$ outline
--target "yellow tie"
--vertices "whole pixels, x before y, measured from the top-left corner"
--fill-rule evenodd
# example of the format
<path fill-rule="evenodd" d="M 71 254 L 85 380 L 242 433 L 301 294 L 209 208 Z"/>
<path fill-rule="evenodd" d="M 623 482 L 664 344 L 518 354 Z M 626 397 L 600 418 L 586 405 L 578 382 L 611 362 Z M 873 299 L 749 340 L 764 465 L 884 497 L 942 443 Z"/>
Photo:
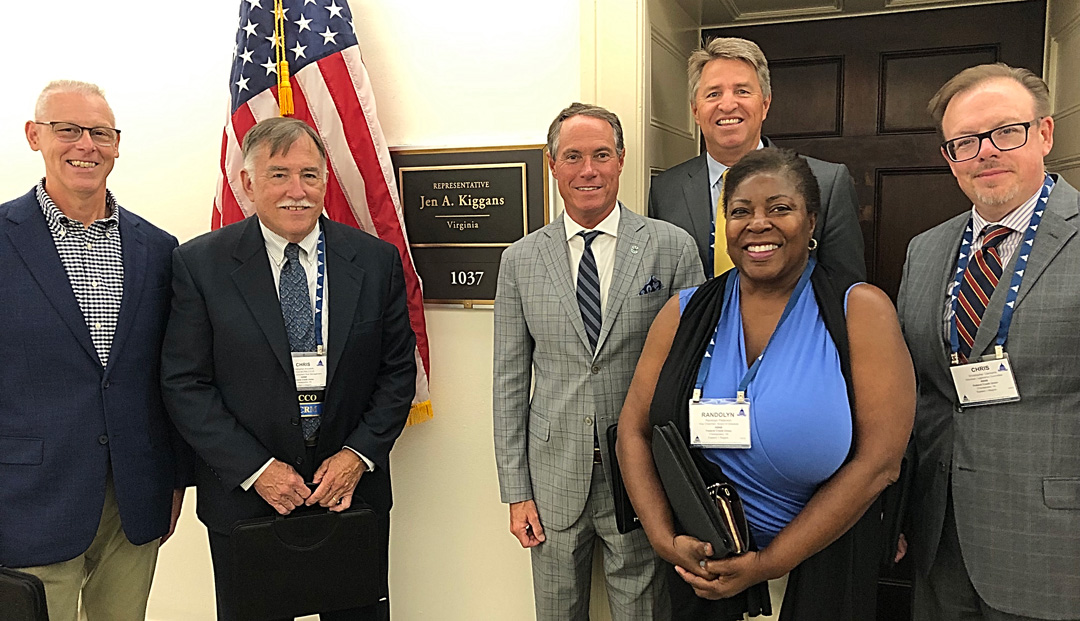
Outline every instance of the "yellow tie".
<path fill-rule="evenodd" d="M 725 169 L 721 177 L 721 185 L 719 198 L 716 207 L 714 237 L 714 255 L 713 276 L 719 276 L 734 266 L 727 252 L 726 237 L 726 221 L 723 210 L 724 198 L 724 194 L 726 187 L 726 178 L 727 174 L 730 169 Z"/>

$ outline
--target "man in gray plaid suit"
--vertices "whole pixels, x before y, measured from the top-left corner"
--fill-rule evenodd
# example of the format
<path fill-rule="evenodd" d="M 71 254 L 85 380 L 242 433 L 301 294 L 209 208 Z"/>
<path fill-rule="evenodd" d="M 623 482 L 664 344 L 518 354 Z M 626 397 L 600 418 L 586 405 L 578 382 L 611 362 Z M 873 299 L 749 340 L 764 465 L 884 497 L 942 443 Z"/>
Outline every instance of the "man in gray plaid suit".
<path fill-rule="evenodd" d="M 603 108 L 576 103 L 559 113 L 548 132 L 550 165 L 566 210 L 549 225 L 512 244 L 502 255 L 495 305 L 494 437 L 502 501 L 510 504 L 510 529 L 524 547 L 531 549 L 537 619 L 587 620 L 593 547 L 598 538 L 602 543 L 609 601 L 614 619 L 667 618 L 669 606 L 658 561 L 641 529 L 624 535 L 617 531 L 610 480 L 611 468 L 605 432 L 617 419 L 652 321 L 668 299 L 680 289 L 699 284 L 705 276 L 691 235 L 668 223 L 641 217 L 618 203 L 617 194 L 625 151 L 619 118 Z"/>
<path fill-rule="evenodd" d="M 1029 71 L 998 64 L 967 68 L 944 85 L 929 105 L 945 140 L 941 151 L 974 208 L 916 237 L 909 246 L 899 297 L 899 315 L 917 372 L 919 391 L 913 441 L 909 448 L 915 472 L 908 532 L 915 563 L 914 618 L 919 621 L 1080 619 L 1080 246 L 1080 194 L 1060 176 L 1046 173 L 1043 161 L 1054 143 L 1047 84 Z"/>

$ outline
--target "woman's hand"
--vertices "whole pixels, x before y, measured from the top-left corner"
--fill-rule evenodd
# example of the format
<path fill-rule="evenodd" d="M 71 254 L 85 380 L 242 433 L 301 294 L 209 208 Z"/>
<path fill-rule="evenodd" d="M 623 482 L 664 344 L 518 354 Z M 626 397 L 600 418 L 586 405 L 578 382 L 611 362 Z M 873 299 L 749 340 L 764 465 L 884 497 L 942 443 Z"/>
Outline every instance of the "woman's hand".
<path fill-rule="evenodd" d="M 705 560 L 703 571 L 716 577 L 707 579 L 694 572 L 689 572 L 679 565 L 675 567 L 681 578 L 691 586 L 698 597 L 713 600 L 731 597 L 756 584 L 775 577 L 757 552 L 752 551 L 741 555 L 718 560 Z"/>
<path fill-rule="evenodd" d="M 716 578 L 716 574 L 705 570 L 712 552 L 711 543 L 703 542 L 689 535 L 678 535 L 673 538 L 672 547 L 671 562 L 678 568 L 704 580 L 712 580 Z"/>

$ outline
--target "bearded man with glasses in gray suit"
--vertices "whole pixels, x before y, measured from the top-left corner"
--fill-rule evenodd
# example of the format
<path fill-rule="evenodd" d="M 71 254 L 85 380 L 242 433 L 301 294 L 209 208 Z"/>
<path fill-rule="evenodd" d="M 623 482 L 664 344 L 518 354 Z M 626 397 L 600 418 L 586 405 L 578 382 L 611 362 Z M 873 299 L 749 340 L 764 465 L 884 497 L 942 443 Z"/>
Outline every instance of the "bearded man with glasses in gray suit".
<path fill-rule="evenodd" d="M 1047 85 L 1029 70 L 998 64 L 967 68 L 944 85 L 929 104 L 944 139 L 941 151 L 961 188 L 973 203 L 972 209 L 916 237 L 909 246 L 899 296 L 899 316 L 916 369 L 919 389 L 913 438 L 908 453 L 915 471 L 907 533 L 915 562 L 914 618 L 921 621 L 979 620 L 1080 619 L 1080 314 L 1080 239 L 1080 193 L 1060 176 L 1045 171 L 1044 159 L 1053 146 L 1053 127 Z"/>

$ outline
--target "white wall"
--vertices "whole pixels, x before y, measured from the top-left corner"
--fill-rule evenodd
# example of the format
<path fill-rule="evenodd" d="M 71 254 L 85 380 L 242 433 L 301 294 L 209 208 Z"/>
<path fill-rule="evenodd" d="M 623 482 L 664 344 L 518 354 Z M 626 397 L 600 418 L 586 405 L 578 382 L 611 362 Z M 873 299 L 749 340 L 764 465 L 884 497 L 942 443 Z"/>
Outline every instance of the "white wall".
<path fill-rule="evenodd" d="M 687 59 L 692 51 L 700 46 L 700 24 L 677 3 L 666 0 L 651 0 L 647 3 L 650 38 L 646 82 L 649 86 L 645 116 L 648 120 L 646 164 L 648 174 L 658 174 L 697 155 L 699 131 L 692 114 L 686 86 L 686 73 Z"/>
<path fill-rule="evenodd" d="M 24 8 L 26 23 L 40 26 L 7 29 L 7 48 L 32 51 L 5 67 L 5 94 L 0 99 L 0 157 L 6 172 L 0 179 L 0 201 L 23 194 L 44 174 L 40 156 L 27 148 L 22 127 L 31 116 L 34 96 L 49 79 L 71 78 L 95 81 L 105 88 L 123 133 L 120 158 L 108 183 L 121 203 L 185 240 L 208 229 L 227 100 L 226 84 L 240 0 L 189 0 L 184 3 L 56 0 Z M 528 619 L 533 613 L 529 558 L 508 532 L 507 508 L 499 502 L 491 431 L 491 311 L 427 307 L 432 356 L 431 389 L 436 419 L 405 431 L 393 453 L 395 506 L 392 514 L 391 591 L 394 619 Z M 366 65 L 374 85 L 383 129 L 390 145 L 475 146 L 542 143 L 551 117 L 571 102 L 582 97 L 582 66 L 592 67 L 594 53 L 582 61 L 580 27 L 584 2 L 571 0 L 537 2 L 413 0 L 351 0 Z M 213 590 L 205 531 L 194 515 L 194 497 L 190 491 L 178 534 L 162 550 L 150 605 L 150 618 L 163 621 L 213 619 Z M 78 34 L 67 39 L 41 31 L 59 14 Z"/>
<path fill-rule="evenodd" d="M 1055 131 L 1055 145 L 1047 160 L 1047 170 L 1060 173 L 1075 186 L 1080 187 L 1080 85 L 1075 78 L 1080 72 L 1080 3 L 1075 0 L 1050 0 L 1048 5 L 1046 71 L 1054 105 Z"/>

